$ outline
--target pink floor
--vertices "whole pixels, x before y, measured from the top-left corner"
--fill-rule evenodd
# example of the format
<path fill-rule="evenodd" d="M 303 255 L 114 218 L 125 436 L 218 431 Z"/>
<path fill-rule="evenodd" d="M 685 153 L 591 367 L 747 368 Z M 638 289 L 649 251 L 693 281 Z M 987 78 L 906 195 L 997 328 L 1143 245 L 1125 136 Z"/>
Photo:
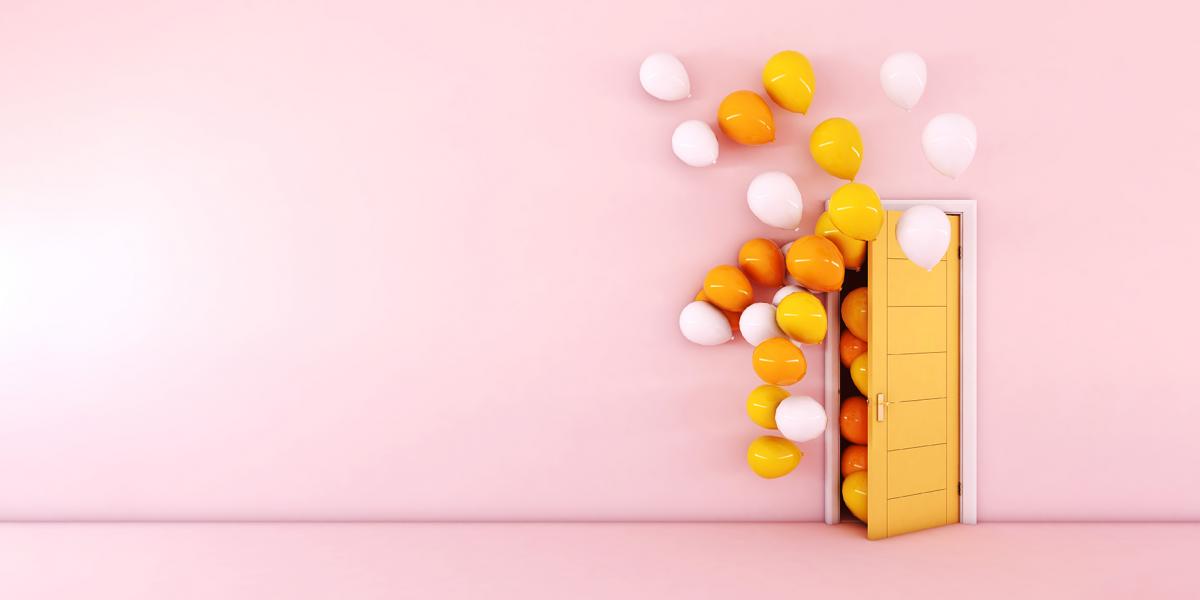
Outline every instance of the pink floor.
<path fill-rule="evenodd" d="M 992 524 L 950 527 L 880 542 L 865 542 L 861 527 L 812 524 L 11 524 L 0 526 L 0 584 L 5 598 L 184 599 L 511 597 L 583 598 L 698 597 L 864 598 L 884 593 L 887 598 L 1002 598 L 1198 597 L 1194 560 L 1200 552 L 1200 524 Z"/>

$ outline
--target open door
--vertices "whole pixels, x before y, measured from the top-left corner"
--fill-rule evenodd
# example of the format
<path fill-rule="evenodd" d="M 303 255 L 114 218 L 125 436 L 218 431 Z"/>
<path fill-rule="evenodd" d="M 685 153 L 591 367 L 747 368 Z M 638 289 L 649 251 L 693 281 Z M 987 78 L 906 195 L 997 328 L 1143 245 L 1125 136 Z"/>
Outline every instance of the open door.
<path fill-rule="evenodd" d="M 868 539 L 879 539 L 959 521 L 960 469 L 960 216 L 951 215 L 952 235 L 950 247 L 942 262 L 928 272 L 906 259 L 894 235 L 901 211 L 888 211 L 883 235 L 869 244 L 868 285 L 868 417 Z"/>

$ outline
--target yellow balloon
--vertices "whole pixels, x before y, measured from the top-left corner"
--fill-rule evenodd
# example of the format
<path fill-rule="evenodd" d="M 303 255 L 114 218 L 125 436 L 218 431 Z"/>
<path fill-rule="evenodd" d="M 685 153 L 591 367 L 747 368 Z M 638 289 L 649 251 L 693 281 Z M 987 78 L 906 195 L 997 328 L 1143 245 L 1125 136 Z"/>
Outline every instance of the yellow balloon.
<path fill-rule="evenodd" d="M 802 343 L 809 344 L 820 344 L 824 339 L 827 332 L 827 314 L 821 301 L 814 295 L 806 291 L 798 291 L 788 295 L 778 305 L 776 311 L 776 322 L 780 329 L 790 337 Z"/>
<path fill-rule="evenodd" d="M 850 367 L 850 372 L 853 382 L 863 396 L 868 396 L 868 353 L 863 353 L 853 360 Z"/>
<path fill-rule="evenodd" d="M 845 267 L 856 271 L 860 270 L 865 261 L 867 249 L 867 242 L 855 239 L 841 232 L 833 223 L 828 210 L 820 215 L 813 230 L 816 235 L 824 237 L 834 243 L 840 251 L 843 257 Z"/>
<path fill-rule="evenodd" d="M 789 392 L 775 385 L 765 384 L 757 387 L 749 394 L 746 406 L 747 414 L 754 423 L 766 429 L 777 429 L 775 418 L 776 409 L 782 401 L 790 396 Z"/>
<path fill-rule="evenodd" d="M 804 114 L 810 106 L 814 92 L 814 75 L 812 67 L 806 56 L 796 51 L 786 50 L 776 54 L 769 59 L 763 71 L 763 84 L 768 94 L 776 104 L 788 111 Z"/>
<path fill-rule="evenodd" d="M 853 180 L 860 168 L 863 154 L 863 143 L 857 127 L 845 118 L 831 118 L 819 124 L 813 131 L 810 138 L 810 151 L 817 164 L 830 174 L 840 179 Z"/>
<path fill-rule="evenodd" d="M 828 212 L 833 223 L 840 232 L 854 239 L 868 242 L 876 239 L 884 221 L 884 210 L 878 194 L 867 185 L 859 183 L 848 183 L 835 190 L 828 203 Z"/>
<path fill-rule="evenodd" d="M 867 522 L 867 489 L 868 479 L 866 470 L 852 472 L 844 478 L 842 492 L 844 502 L 854 516 L 865 523 Z"/>
<path fill-rule="evenodd" d="M 752 470 L 761 477 L 769 479 L 780 477 L 789 473 L 799 464 L 803 454 L 791 441 L 777 436 L 760 436 L 750 444 L 747 455 L 747 461 Z"/>
<path fill-rule="evenodd" d="M 840 312 L 847 329 L 856 337 L 869 343 L 868 334 L 868 287 L 861 287 L 851 291 L 843 297 Z"/>

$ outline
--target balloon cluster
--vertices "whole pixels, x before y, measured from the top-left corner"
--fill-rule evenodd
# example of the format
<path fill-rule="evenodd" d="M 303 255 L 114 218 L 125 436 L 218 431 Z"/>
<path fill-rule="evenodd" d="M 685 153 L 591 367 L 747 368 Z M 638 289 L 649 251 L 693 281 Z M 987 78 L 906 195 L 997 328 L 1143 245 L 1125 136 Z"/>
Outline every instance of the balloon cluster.
<path fill-rule="evenodd" d="M 705 346 L 731 341 L 737 332 L 754 347 L 751 357 L 752 369 L 764 383 L 750 392 L 745 408 L 752 423 L 781 434 L 760 436 L 751 443 L 746 457 L 753 472 L 767 479 L 791 473 L 804 455 L 795 444 L 817 439 L 828 425 L 824 407 L 810 396 L 794 396 L 784 388 L 802 381 L 808 367 L 801 345 L 823 345 L 829 324 L 824 303 L 816 294 L 843 290 L 847 270 L 858 271 L 865 265 L 868 243 L 876 239 L 886 218 L 880 197 L 869 185 L 855 181 L 863 160 L 863 140 L 853 121 L 838 117 L 819 122 L 810 135 L 809 155 L 825 172 L 847 182 L 834 191 L 812 232 L 782 245 L 765 238 L 751 239 L 740 247 L 735 265 L 717 265 L 705 275 L 701 289 L 679 315 L 679 329 L 688 340 Z M 842 435 L 850 444 L 843 453 L 843 494 L 851 511 L 865 521 L 867 420 L 865 398 L 858 396 L 844 400 L 839 418 Z M 748 209 L 767 226 L 796 231 L 803 217 L 803 199 L 798 184 L 784 172 L 772 171 L 755 176 L 747 188 Z M 815 78 L 811 63 L 802 53 L 787 50 L 770 57 L 762 72 L 763 88 L 773 103 L 786 111 L 805 114 L 814 98 Z M 762 145 L 775 140 L 774 117 L 769 103 L 755 91 L 739 90 L 728 94 L 717 107 L 717 124 L 726 137 L 743 145 Z M 969 164 L 975 149 L 975 127 L 962 115 L 939 115 L 927 125 L 922 141 L 930 163 L 945 175 L 956 176 Z M 897 238 L 910 260 L 930 270 L 947 250 L 950 237 L 949 219 L 936 207 L 923 206 L 906 211 L 897 226 Z M 847 293 L 840 309 L 845 328 L 838 351 L 860 393 L 867 394 L 867 289 L 859 287 Z M 881 69 L 880 80 L 889 99 L 910 110 L 923 93 L 926 75 L 925 61 L 913 53 L 890 56 Z M 660 53 L 646 58 L 639 74 L 644 90 L 663 101 L 690 97 L 690 77 L 677 57 Z M 719 154 L 718 138 L 706 122 L 691 119 L 678 125 L 672 137 L 672 150 L 683 163 L 699 167 L 715 164 Z M 773 289 L 771 302 L 755 302 L 755 285 Z"/>

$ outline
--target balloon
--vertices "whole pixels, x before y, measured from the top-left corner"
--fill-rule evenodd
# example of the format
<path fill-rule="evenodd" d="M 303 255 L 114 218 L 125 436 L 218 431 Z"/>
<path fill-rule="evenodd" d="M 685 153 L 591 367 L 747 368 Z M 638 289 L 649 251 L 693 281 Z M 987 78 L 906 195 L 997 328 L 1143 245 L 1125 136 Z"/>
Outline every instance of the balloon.
<path fill-rule="evenodd" d="M 951 224 L 949 219 L 941 209 L 927 205 L 919 205 L 907 209 L 902 215 L 897 223 L 896 234 L 897 241 L 908 259 L 929 272 L 941 261 L 949 248 L 951 237 Z"/>
<path fill-rule="evenodd" d="M 753 302 L 753 296 L 751 284 L 745 275 L 735 267 L 727 265 L 721 265 L 710 270 L 704 280 L 703 293 L 710 302 L 721 309 L 739 313 Z"/>
<path fill-rule="evenodd" d="M 797 185 L 791 177 L 782 172 L 773 171 L 760 174 L 752 180 L 747 190 L 747 199 L 750 210 L 764 224 L 774 227 L 792 230 L 799 228 L 803 213 L 803 199 Z"/>
<path fill-rule="evenodd" d="M 775 385 L 764 384 L 757 387 L 749 394 L 746 406 L 747 414 L 754 423 L 766 429 L 777 429 L 775 416 L 777 408 L 782 401 L 791 395 L 785 390 Z"/>
<path fill-rule="evenodd" d="M 758 238 L 749 241 L 742 245 L 738 254 L 738 266 L 752 282 L 762 285 L 771 286 L 778 286 L 782 285 L 786 271 L 783 254 L 776 243 L 766 239 Z"/>
<path fill-rule="evenodd" d="M 740 90 L 730 94 L 720 103 L 718 111 L 718 122 L 723 132 L 736 142 L 747 145 L 758 145 L 772 142 L 775 138 L 773 118 L 769 107 L 763 98 L 752 91 Z"/>
<path fill-rule="evenodd" d="M 854 516 L 865 523 L 867 522 L 867 485 L 868 479 L 866 470 L 854 472 L 846 476 L 842 486 L 842 495 L 847 507 Z"/>
<path fill-rule="evenodd" d="M 864 353 L 855 358 L 851 363 L 849 368 L 852 380 L 859 392 L 864 395 L 868 395 L 868 354 Z"/>
<path fill-rule="evenodd" d="M 840 359 L 843 366 L 849 368 L 855 358 L 867 352 L 867 343 L 853 334 L 849 330 L 845 330 L 841 333 L 839 347 Z"/>
<path fill-rule="evenodd" d="M 776 321 L 781 330 L 790 337 L 802 343 L 809 344 L 820 344 L 826 336 L 828 325 L 828 318 L 823 303 L 811 293 L 803 291 L 790 294 L 781 301 L 776 310 Z"/>
<path fill-rule="evenodd" d="M 688 120 L 678 125 L 672 136 L 672 149 L 674 153 L 681 161 L 690 166 L 697 167 L 705 167 L 716 163 L 719 152 L 719 146 L 716 136 L 707 124 L 698 120 Z"/>
<path fill-rule="evenodd" d="M 815 80 L 812 67 L 805 55 L 795 51 L 789 50 L 777 53 L 769 59 L 763 71 L 763 85 L 771 99 L 782 108 L 789 111 L 804 114 L 810 106 L 813 97 Z"/>
<path fill-rule="evenodd" d="M 885 213 L 879 197 L 873 189 L 862 183 L 848 183 L 835 190 L 828 204 L 828 211 L 833 223 L 839 231 L 852 238 L 869 242 L 876 238 L 883 225 Z"/>
<path fill-rule="evenodd" d="M 750 444 L 747 455 L 748 464 L 755 473 L 761 477 L 769 479 L 780 477 L 789 473 L 797 466 L 803 457 L 803 453 L 791 442 L 783 438 L 775 436 L 761 436 Z"/>
<path fill-rule="evenodd" d="M 694 301 L 685 306 L 679 317 L 679 327 L 685 338 L 694 343 L 707 346 L 718 345 L 729 341 L 734 336 L 727 320 L 718 309 L 706 302 L 700 301 Z"/>
<path fill-rule="evenodd" d="M 640 82 L 645 91 L 652 96 L 661 100 L 670 101 L 679 100 L 690 96 L 690 81 L 687 71 L 679 59 L 669 53 L 657 53 L 649 55 L 642 63 L 639 72 Z"/>
<path fill-rule="evenodd" d="M 803 291 L 800 287 L 793 285 L 789 285 L 780 288 L 773 297 L 772 304 L 777 306 L 784 298 L 792 293 Z"/>
<path fill-rule="evenodd" d="M 842 453 L 841 472 L 844 477 L 856 471 L 865 471 L 867 467 L 868 450 L 866 446 L 854 444 L 856 445 L 850 445 L 843 449 Z"/>
<path fill-rule="evenodd" d="M 764 302 L 750 305 L 740 314 L 739 328 L 743 338 L 753 346 L 757 346 L 768 339 L 776 337 L 783 337 L 784 333 L 778 327 L 776 321 L 776 306 Z"/>
<path fill-rule="evenodd" d="M 776 410 L 775 419 L 780 433 L 786 438 L 794 442 L 806 442 L 817 438 L 826 430 L 827 418 L 823 406 L 810 396 L 791 396 L 781 401 Z"/>
<path fill-rule="evenodd" d="M 968 168 L 973 159 L 977 145 L 977 134 L 975 126 L 971 120 L 961 114 L 947 113 L 934 117 L 926 126 L 922 135 L 922 145 L 926 158 L 936 171 L 955 179 Z"/>
<path fill-rule="evenodd" d="M 868 444 L 868 428 L 867 403 L 865 398 L 856 396 L 842 400 L 840 415 L 840 430 L 843 437 L 854 444 Z"/>
<path fill-rule="evenodd" d="M 831 118 L 819 124 L 813 131 L 810 138 L 810 151 L 817 164 L 828 173 L 840 179 L 853 180 L 861 165 L 863 146 L 859 131 L 853 123 L 843 118 Z"/>
<path fill-rule="evenodd" d="M 912 52 L 901 52 L 890 55 L 883 63 L 880 72 L 880 80 L 886 96 L 895 104 L 906 110 L 911 110 L 917 103 L 921 97 L 926 86 L 927 74 L 926 63 L 920 55 Z"/>
<path fill-rule="evenodd" d="M 841 253 L 845 264 L 845 268 L 859 271 L 865 261 L 867 250 L 867 242 L 855 239 L 841 232 L 833 223 L 828 211 L 822 213 L 818 219 L 814 228 L 814 234 L 824 237 L 834 243 Z"/>
<path fill-rule="evenodd" d="M 740 313 L 737 312 L 718 309 L 722 312 L 729 324 L 733 333 L 738 333 L 739 329 Z M 700 290 L 694 298 L 694 301 L 703 301 L 712 304 L 704 294 L 703 290 Z"/>
<path fill-rule="evenodd" d="M 847 329 L 856 337 L 865 341 L 869 341 L 868 334 L 868 288 L 862 287 L 849 292 L 842 300 L 840 312 Z"/>
<path fill-rule="evenodd" d="M 815 235 L 808 235 L 798 239 L 791 244 L 786 258 L 788 271 L 801 285 L 810 290 L 823 292 L 840 291 L 844 280 L 845 270 L 841 253 L 834 243 L 823 237 Z"/>
<path fill-rule="evenodd" d="M 783 386 L 795 384 L 803 378 L 806 373 L 807 366 L 805 357 L 800 349 L 788 339 L 781 337 L 769 339 L 758 345 L 755 349 L 752 356 L 754 372 L 766 383 Z"/>

